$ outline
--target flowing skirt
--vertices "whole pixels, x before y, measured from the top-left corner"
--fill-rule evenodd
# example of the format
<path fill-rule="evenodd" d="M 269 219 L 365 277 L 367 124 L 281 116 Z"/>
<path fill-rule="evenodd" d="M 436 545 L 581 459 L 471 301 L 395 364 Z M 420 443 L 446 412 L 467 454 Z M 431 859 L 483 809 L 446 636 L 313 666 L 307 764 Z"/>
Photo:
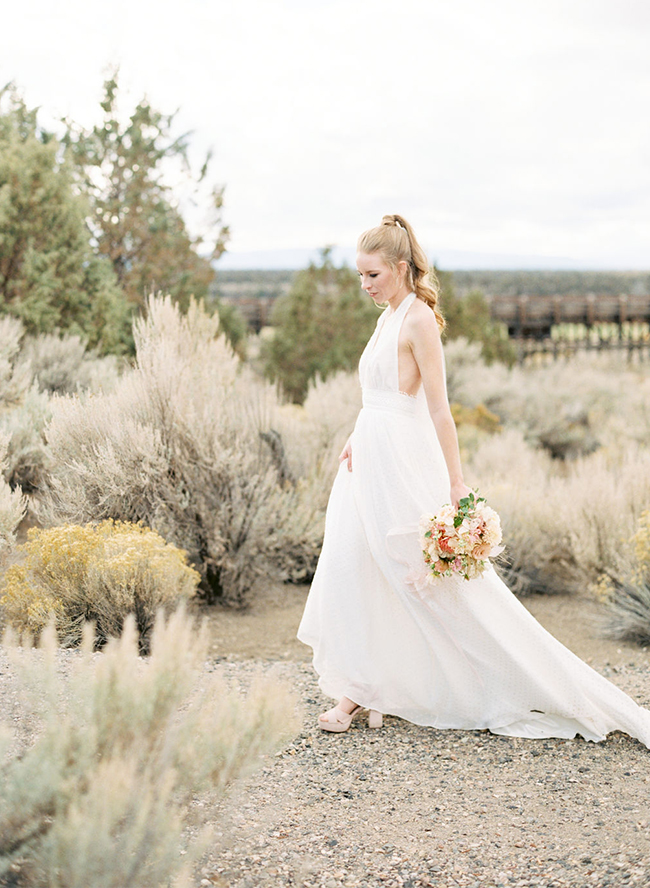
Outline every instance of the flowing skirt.
<path fill-rule="evenodd" d="M 475 580 L 449 578 L 430 588 L 425 599 L 417 593 L 409 578 L 420 557 L 414 528 L 421 514 L 434 512 L 449 499 L 449 480 L 436 432 L 422 401 L 399 393 L 367 391 L 352 437 L 352 473 L 342 463 L 335 481 L 328 506 L 323 548 L 297 637 L 314 649 L 313 661 L 323 693 L 337 700 L 344 695 L 359 704 L 421 724 L 440 728 L 488 729 L 497 734 L 534 738 L 583 736 L 587 740 L 601 741 L 610 731 L 621 730 L 650 746 L 650 713 L 569 651 L 539 624 L 491 569 Z"/>

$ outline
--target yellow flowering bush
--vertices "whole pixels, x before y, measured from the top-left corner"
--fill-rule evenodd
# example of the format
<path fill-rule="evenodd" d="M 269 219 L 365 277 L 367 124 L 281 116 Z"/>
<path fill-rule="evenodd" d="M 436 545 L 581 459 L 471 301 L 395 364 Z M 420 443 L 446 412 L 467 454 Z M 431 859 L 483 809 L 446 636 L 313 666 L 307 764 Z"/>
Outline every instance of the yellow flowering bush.
<path fill-rule="evenodd" d="M 468 425 L 485 432 L 492 434 L 501 431 L 500 419 L 482 403 L 469 407 L 460 403 L 454 402 L 450 405 L 453 418 L 457 426 Z"/>
<path fill-rule="evenodd" d="M 0 599 L 8 623 L 19 631 L 38 636 L 49 621 L 54 619 L 60 642 L 67 647 L 80 644 L 85 621 L 95 622 L 97 647 L 101 647 L 109 637 L 119 636 L 127 614 L 134 614 L 139 633 L 141 650 L 146 651 L 157 610 L 169 610 L 195 593 L 200 579 L 198 572 L 188 566 L 186 553 L 165 541 L 159 534 L 144 526 L 109 519 L 97 524 L 76 525 L 70 524 L 48 529 L 30 529 L 26 543 L 18 548 L 19 562 L 7 570 Z"/>

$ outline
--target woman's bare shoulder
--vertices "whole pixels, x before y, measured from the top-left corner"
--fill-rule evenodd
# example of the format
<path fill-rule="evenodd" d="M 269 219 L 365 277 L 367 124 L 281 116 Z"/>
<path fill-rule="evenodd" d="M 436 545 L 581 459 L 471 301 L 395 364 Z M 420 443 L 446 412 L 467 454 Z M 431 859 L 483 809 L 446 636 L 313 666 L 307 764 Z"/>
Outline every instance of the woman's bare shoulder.
<path fill-rule="evenodd" d="M 438 339 L 440 338 L 440 333 L 437 321 L 434 312 L 423 300 L 416 298 L 413 302 L 408 311 L 404 320 L 404 329 L 409 339 L 416 340 L 424 338 L 429 339 L 433 336 Z"/>

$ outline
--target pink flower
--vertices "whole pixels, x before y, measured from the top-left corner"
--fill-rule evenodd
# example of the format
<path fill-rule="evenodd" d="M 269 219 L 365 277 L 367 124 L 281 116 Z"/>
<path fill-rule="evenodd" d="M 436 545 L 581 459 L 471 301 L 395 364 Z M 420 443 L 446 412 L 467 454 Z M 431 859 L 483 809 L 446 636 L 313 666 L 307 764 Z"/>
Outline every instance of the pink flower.
<path fill-rule="evenodd" d="M 466 502 L 457 512 L 448 503 L 435 515 L 422 515 L 419 524 L 419 537 L 427 571 L 428 583 L 435 582 L 443 576 L 455 575 L 468 579 L 480 576 L 487 567 L 489 558 L 494 557 L 502 551 L 500 544 L 502 534 L 499 517 L 495 511 L 487 506 L 484 499 L 476 498 L 471 505 Z M 459 514 L 462 519 L 458 527 L 454 527 L 454 520 Z"/>

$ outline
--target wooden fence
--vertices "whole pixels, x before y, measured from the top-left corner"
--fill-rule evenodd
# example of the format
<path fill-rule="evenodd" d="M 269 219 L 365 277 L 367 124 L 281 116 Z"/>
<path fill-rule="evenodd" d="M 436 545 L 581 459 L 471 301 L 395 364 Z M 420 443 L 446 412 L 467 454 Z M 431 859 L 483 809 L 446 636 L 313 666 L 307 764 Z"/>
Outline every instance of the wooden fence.
<path fill-rule="evenodd" d="M 650 295 L 613 295 L 592 293 L 585 296 L 535 296 L 529 295 L 488 297 L 492 318 L 507 326 L 509 337 L 517 343 L 518 352 L 521 359 L 536 355 L 567 356 L 578 351 L 617 348 L 643 359 L 650 357 Z"/>
<path fill-rule="evenodd" d="M 486 296 L 492 317 L 507 327 L 509 337 L 517 343 L 518 353 L 522 359 L 532 355 L 548 355 L 556 357 L 591 349 L 621 348 L 642 358 L 650 357 L 650 295 L 613 295 L 592 293 L 585 296 L 553 295 Z M 250 328 L 257 332 L 269 323 L 274 300 L 268 297 L 260 298 L 248 294 L 239 298 L 228 298 L 243 314 Z"/>

